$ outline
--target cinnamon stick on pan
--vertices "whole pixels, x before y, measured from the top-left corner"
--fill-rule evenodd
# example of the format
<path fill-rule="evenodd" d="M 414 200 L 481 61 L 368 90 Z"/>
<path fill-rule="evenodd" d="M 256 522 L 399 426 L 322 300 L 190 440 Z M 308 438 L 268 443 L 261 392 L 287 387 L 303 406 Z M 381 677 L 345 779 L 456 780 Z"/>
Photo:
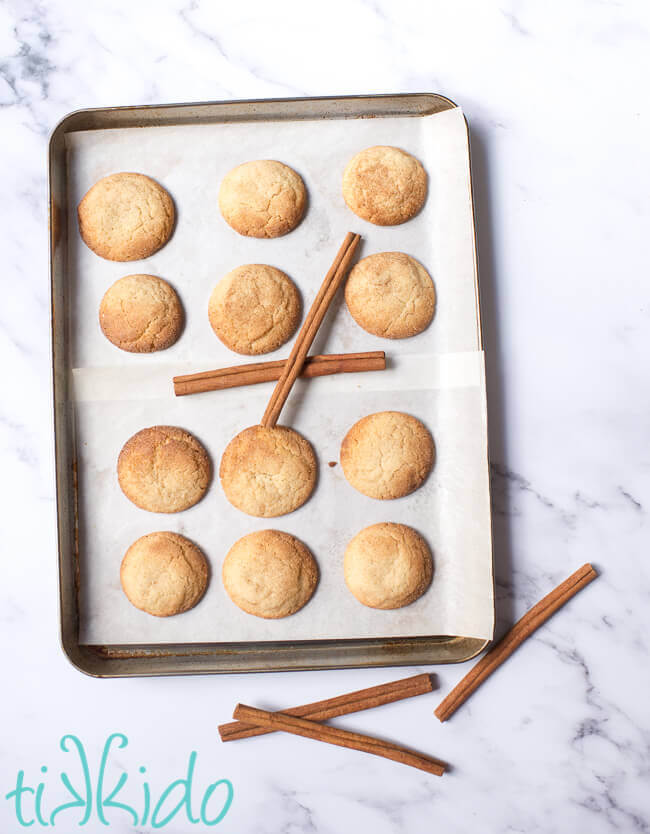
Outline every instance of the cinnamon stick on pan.
<path fill-rule="evenodd" d="M 270 428 L 275 426 L 291 389 L 303 366 L 310 348 L 328 309 L 349 268 L 360 239 L 360 235 L 348 233 L 329 270 L 297 336 L 289 357 L 273 392 L 261 422 L 262 427 Z"/>
<path fill-rule="evenodd" d="M 181 396 L 278 380 L 286 365 L 287 359 L 265 362 L 251 363 L 225 368 L 173 377 L 174 390 L 175 396 Z M 386 360 L 384 350 L 355 353 L 308 356 L 299 376 L 310 378 L 341 373 L 352 373 L 381 370 L 386 369 Z"/>
<path fill-rule="evenodd" d="M 500 665 L 529 637 L 561 607 L 598 575 L 591 564 L 587 563 L 547 595 L 524 615 L 503 638 L 490 649 L 439 705 L 434 712 L 441 722 L 447 720 Z"/>

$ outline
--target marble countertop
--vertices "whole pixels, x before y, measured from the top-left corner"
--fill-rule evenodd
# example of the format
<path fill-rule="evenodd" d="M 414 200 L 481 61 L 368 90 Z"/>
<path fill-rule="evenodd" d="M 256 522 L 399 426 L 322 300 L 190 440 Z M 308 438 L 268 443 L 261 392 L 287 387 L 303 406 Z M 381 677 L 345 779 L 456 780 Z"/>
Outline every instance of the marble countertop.
<path fill-rule="evenodd" d="M 196 752 L 192 799 L 195 817 L 208 784 L 227 778 L 235 794 L 219 830 L 238 832 L 458 832 L 650 831 L 650 563 L 647 556 L 650 459 L 650 313 L 648 281 L 650 13 L 642 0 L 621 3 L 575 0 L 555 6 L 519 0 L 500 3 L 333 0 L 326 6 L 285 0 L 213 4 L 202 0 L 145 3 L 8 0 L 0 9 L 0 121 L 4 158 L 0 232 L 4 257 L 0 342 L 5 393 L 0 402 L 3 513 L 0 588 L 3 720 L 0 735 L 0 827 L 3 833 L 21 830 L 13 796 L 19 776 L 38 793 L 22 793 L 27 822 L 37 799 L 43 820 L 70 797 L 59 777 L 64 770 L 77 791 L 84 784 L 80 750 L 61 738 L 72 733 L 87 756 L 90 778 L 96 780 L 103 748 L 112 733 L 124 733 L 129 745 L 109 750 L 106 783 L 112 790 L 122 772 L 129 777 L 121 799 L 142 807 L 146 781 L 154 801 L 173 780 L 187 775 L 189 754 Z M 436 672 L 437 693 L 336 721 L 341 726 L 389 738 L 444 758 L 453 768 L 441 779 L 382 760 L 284 735 L 221 746 L 214 730 L 238 701 L 276 709 L 407 675 L 399 669 L 166 679 L 94 680 L 71 668 L 58 643 L 50 389 L 46 177 L 47 133 L 66 112 L 81 107 L 177 101 L 406 91 L 443 93 L 462 105 L 470 124 L 488 377 L 498 634 L 552 587 L 588 560 L 602 575 L 544 627 L 445 725 L 438 724 L 432 710 L 471 664 L 412 670 Z M 154 831 L 122 808 L 105 810 L 109 831 Z M 204 829 L 187 823 L 184 809 L 163 827 L 173 832 Z M 55 819 L 59 827 L 75 828 L 84 810 L 68 809 Z M 206 803 L 206 818 L 217 816 L 223 783 Z M 85 830 L 107 830 L 94 809 Z"/>

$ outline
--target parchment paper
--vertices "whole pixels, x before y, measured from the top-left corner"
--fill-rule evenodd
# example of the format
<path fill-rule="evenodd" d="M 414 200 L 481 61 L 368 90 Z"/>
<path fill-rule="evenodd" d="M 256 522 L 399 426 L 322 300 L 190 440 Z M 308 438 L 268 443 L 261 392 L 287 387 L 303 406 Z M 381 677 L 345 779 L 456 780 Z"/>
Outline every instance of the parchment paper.
<path fill-rule="evenodd" d="M 428 117 L 206 125 L 80 132 L 68 136 L 69 203 L 68 304 L 79 475 L 81 643 L 135 643 L 313 639 L 453 634 L 481 638 L 492 637 L 493 615 L 484 359 L 479 351 L 467 139 L 461 110 L 456 109 Z M 231 353 L 213 334 L 207 318 L 207 302 L 214 285 L 228 271 L 241 263 L 269 263 L 287 272 L 299 286 L 307 310 L 347 230 L 363 234 L 362 256 L 381 251 L 401 250 L 419 259 L 431 273 L 437 292 L 437 314 L 426 332 L 412 339 L 391 341 L 371 336 L 354 324 L 340 295 L 322 327 L 312 352 L 341 352 L 384 349 L 390 361 L 387 371 L 298 381 L 280 419 L 309 438 L 320 460 L 319 482 L 312 498 L 295 513 L 274 519 L 256 519 L 238 512 L 224 497 L 216 473 L 223 448 L 238 431 L 260 421 L 273 384 L 174 398 L 171 376 L 254 360 Z M 85 247 L 77 232 L 76 205 L 96 179 L 116 171 L 141 171 L 160 181 L 174 197 L 179 219 L 171 242 L 151 258 L 126 265 L 102 260 Z M 274 527 L 296 535 L 308 545 L 319 563 L 321 579 L 313 599 L 300 612 L 284 620 L 268 621 L 245 614 L 230 601 L 220 581 L 221 564 L 231 544 L 247 532 Z M 438 454 L 433 471 L 423 488 L 401 500 L 380 502 L 361 495 L 348 484 L 338 463 L 340 442 L 352 424 L 366 414 L 387 409 L 403 410 L 420 418 L 432 430 Z M 201 503 L 180 514 L 155 514 L 138 509 L 119 491 L 115 464 L 122 445 L 136 430 L 156 424 L 178 425 L 194 433 L 211 453 L 216 476 Z M 411 524 L 428 540 L 435 561 L 431 589 L 413 605 L 394 611 L 375 611 L 359 604 L 344 584 L 342 562 L 346 543 L 363 527 L 383 520 Z M 193 611 L 166 619 L 154 618 L 132 607 L 120 589 L 119 566 L 124 552 L 137 537 L 156 530 L 173 530 L 192 538 L 208 556 L 213 574 L 205 597 Z M 283 238 L 262 241 L 238 236 L 220 217 L 217 204 L 218 183 L 235 164 L 258 158 L 278 158 L 301 173 L 309 191 L 308 213 L 298 229 Z M 339 186 L 347 159 L 363 147 L 375 144 L 397 145 L 417 155 L 429 173 L 429 197 L 417 218 L 398 227 L 376 227 L 359 219 L 345 207 Z M 178 291 L 186 312 L 186 327 L 178 343 L 162 353 L 135 356 L 118 350 L 103 337 L 97 320 L 101 295 L 120 276 L 143 271 L 166 278 Z M 258 360 L 284 358 L 290 345 Z"/>

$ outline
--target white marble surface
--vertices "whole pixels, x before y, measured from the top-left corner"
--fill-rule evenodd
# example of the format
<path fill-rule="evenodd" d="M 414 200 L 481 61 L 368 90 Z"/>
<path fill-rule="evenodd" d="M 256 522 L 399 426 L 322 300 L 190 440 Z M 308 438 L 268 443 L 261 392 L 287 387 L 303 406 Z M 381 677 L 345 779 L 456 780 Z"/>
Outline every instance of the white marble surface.
<path fill-rule="evenodd" d="M 44 778 L 43 808 L 66 801 L 57 774 L 67 768 L 78 785 L 79 767 L 57 747 L 62 734 L 73 733 L 82 740 L 94 768 L 109 733 L 125 732 L 130 745 L 112 756 L 110 785 L 125 768 L 133 787 L 144 764 L 154 793 L 185 772 L 190 751 L 197 750 L 196 795 L 217 778 L 231 779 L 235 798 L 219 829 L 234 832 L 484 832 L 649 831 L 650 754 L 650 572 L 648 561 L 650 365 L 647 234 L 650 204 L 650 110 L 648 103 L 650 16 L 646 2 L 496 3 L 334 0 L 326 6 L 295 2 L 148 2 L 8 1 L 0 7 L 0 125 L 3 148 L 1 240 L 4 259 L 0 336 L 4 390 L 0 406 L 3 511 L 0 604 L 3 718 L 0 733 L 0 830 L 21 831 L 7 794 L 21 768 L 30 786 Z M 437 667 L 440 693 L 340 721 L 341 726 L 376 733 L 439 755 L 454 766 L 442 779 L 355 753 L 287 736 L 220 746 L 215 729 L 238 700 L 274 708 L 396 678 L 400 669 L 238 677 L 100 681 L 84 677 L 69 665 L 58 646 L 50 415 L 45 151 L 48 131 L 65 112 L 84 106 L 211 99 L 391 91 L 439 91 L 462 104 L 471 126 L 489 382 L 499 630 L 587 559 L 597 564 L 603 575 L 550 622 L 445 726 L 434 718 L 431 710 L 468 667 Z M 114 808 L 108 831 L 151 831 Z M 75 830 L 80 814 L 69 810 L 56 819 L 58 829 Z M 178 817 L 164 828 L 174 832 L 203 829 Z M 107 830 L 94 813 L 85 831 Z"/>

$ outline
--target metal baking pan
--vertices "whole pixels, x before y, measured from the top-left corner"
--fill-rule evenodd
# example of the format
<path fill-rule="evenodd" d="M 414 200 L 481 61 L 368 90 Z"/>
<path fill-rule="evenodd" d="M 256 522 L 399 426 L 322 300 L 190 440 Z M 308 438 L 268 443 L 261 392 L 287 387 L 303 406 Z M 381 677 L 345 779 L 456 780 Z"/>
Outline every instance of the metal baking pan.
<path fill-rule="evenodd" d="M 249 672 L 446 663 L 465 661 L 480 652 L 489 641 L 458 636 L 270 642 L 127 645 L 81 645 L 79 641 L 79 546 L 77 504 L 77 464 L 74 429 L 74 408 L 69 396 L 66 258 L 67 222 L 67 170 L 65 146 L 65 133 L 83 130 L 161 126 L 202 123 L 251 122 L 271 120 L 306 120 L 428 116 L 457 106 L 451 100 L 436 94 L 334 97 L 214 102 L 78 110 L 68 115 L 53 129 L 48 146 L 53 397 L 61 644 L 68 658 L 81 672 L 100 677 Z M 478 278 L 475 274 L 477 309 L 479 313 L 478 342 L 482 351 Z"/>

